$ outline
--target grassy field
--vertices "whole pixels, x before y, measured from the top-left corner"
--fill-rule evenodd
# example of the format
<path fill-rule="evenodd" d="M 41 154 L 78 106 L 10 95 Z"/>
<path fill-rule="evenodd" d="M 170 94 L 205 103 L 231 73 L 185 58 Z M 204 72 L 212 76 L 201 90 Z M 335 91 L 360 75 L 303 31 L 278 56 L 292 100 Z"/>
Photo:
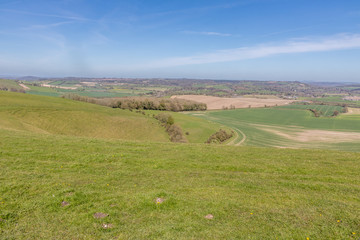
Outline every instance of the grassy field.
<path fill-rule="evenodd" d="M 165 130 L 151 115 L 160 113 L 155 111 L 147 111 L 145 115 L 131 111 L 117 109 L 60 98 L 37 96 L 27 94 L 11 93 L 0 91 L 0 128 L 28 131 L 40 133 L 56 134 L 100 138 L 109 138 L 131 140 L 153 141 L 162 142 L 169 142 L 169 137 Z M 172 113 L 176 123 L 183 128 L 184 135 L 187 131 L 189 134 L 184 136 L 192 143 L 203 143 L 214 133 L 222 127 L 222 125 L 194 117 L 178 113 Z"/>
<path fill-rule="evenodd" d="M 231 128 L 227 127 L 224 125 L 192 116 L 189 114 L 185 114 L 174 112 L 166 112 L 174 117 L 174 123 L 178 125 L 182 128 L 186 138 L 190 143 L 205 143 L 209 137 L 220 129 L 223 129 L 231 132 Z M 157 115 L 163 111 L 145 111 L 148 113 Z M 226 142 L 222 143 L 226 145 Z"/>
<path fill-rule="evenodd" d="M 293 105 L 289 105 L 290 109 L 286 107 L 251 109 L 242 109 L 222 111 L 211 111 L 203 113 L 192 113 L 194 116 L 213 121 L 227 126 L 237 131 L 242 139 L 238 139 L 237 144 L 241 140 L 243 145 L 267 147 L 313 148 L 335 149 L 349 151 L 360 151 L 360 115 L 341 115 L 337 117 L 325 117 L 315 118 L 309 110 L 291 109 Z"/>
<path fill-rule="evenodd" d="M 117 140 L 107 140 L 37 134 L 5 130 L 0 130 L 1 137 L 0 170 L 0 239 L 179 239 L 357 239 L 360 228 L 360 202 L 358 196 L 360 192 L 360 155 L 356 153 L 326 151 L 277 149 L 187 144 L 126 142 Z M 94 214 L 100 212 L 109 215 L 102 219 L 94 219 Z M 204 219 L 207 214 L 212 214 L 214 219 Z M 160 205 L 155 202 L 157 198 L 164 200 Z M 64 200 L 69 206 L 60 206 Z"/>
<path fill-rule="evenodd" d="M 15 82 L 16 81 L 4 79 L 0 79 L 0 89 L 2 88 L 6 88 L 10 90 L 11 89 L 22 90 L 24 89 Z"/>
<path fill-rule="evenodd" d="M 360 174 L 360 153 L 325 150 L 283 149 L 199 144 L 182 144 L 170 143 L 164 129 L 151 117 L 152 113 L 142 114 L 64 99 L 5 92 L 0 92 L 0 239 L 308 239 L 358 239 L 360 232 Z M 298 114 L 295 119 L 308 111 L 279 109 L 252 109 L 257 117 L 251 116 L 245 110 L 210 112 L 206 117 L 213 120 L 220 114 L 231 120 L 235 118 L 257 122 L 270 116 L 260 110 L 273 111 L 273 116 L 279 115 L 279 111 L 283 111 L 282 119 L 292 111 Z M 196 128 L 205 127 L 207 122 L 199 118 L 173 113 L 176 123 L 191 131 L 189 138 L 194 135 L 205 136 L 204 132 L 196 132 Z M 350 115 L 348 119 L 345 115 L 335 119 L 349 122 L 359 120 Z M 217 128 L 220 124 L 210 124 L 205 132 Z M 283 119 L 284 123 L 290 124 L 296 121 Z M 96 218 L 97 213 L 103 213 L 104 218 Z M 194 138 L 190 141 L 200 141 L 201 137 Z M 330 120 L 334 118 L 321 118 L 317 120 Z M 204 218 L 211 213 L 212 219 Z M 122 132 L 121 137 L 113 134 Z"/>
<path fill-rule="evenodd" d="M 169 141 L 166 133 L 156 120 L 149 116 L 145 116 L 133 112 L 105 107 L 81 102 L 72 101 L 67 99 L 59 98 L 29 95 L 29 94 L 11 93 L 0 91 L 0 124 L 1 128 L 10 129 L 42 133 L 91 137 L 96 138 L 108 138 L 149 141 Z"/>
<path fill-rule="evenodd" d="M 301 109 L 305 110 L 312 109 L 319 111 L 321 114 L 321 116 L 328 117 L 334 116 L 333 115 L 336 110 L 338 113 L 342 113 L 344 108 L 340 106 L 321 105 L 315 105 L 311 104 L 309 105 L 293 104 L 289 104 L 291 105 L 281 106 L 281 108 L 290 109 Z"/>
<path fill-rule="evenodd" d="M 329 103 L 338 103 L 347 104 L 350 106 L 356 107 L 360 107 L 360 101 L 355 101 L 343 100 L 343 98 L 347 95 L 336 95 L 332 96 L 328 96 L 319 98 L 304 98 L 304 99 L 312 101 L 315 101 Z"/>

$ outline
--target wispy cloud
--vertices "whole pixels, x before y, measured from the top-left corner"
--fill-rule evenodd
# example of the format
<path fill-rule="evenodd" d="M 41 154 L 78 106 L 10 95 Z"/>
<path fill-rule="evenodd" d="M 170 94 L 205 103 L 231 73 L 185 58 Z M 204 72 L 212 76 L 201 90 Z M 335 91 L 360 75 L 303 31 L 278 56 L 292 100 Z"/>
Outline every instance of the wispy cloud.
<path fill-rule="evenodd" d="M 58 27 L 63 25 L 68 24 L 75 23 L 72 21 L 62 21 L 64 22 L 59 22 L 50 24 L 34 25 L 32 25 L 28 27 L 24 28 L 25 30 L 42 29 L 46 29 Z"/>
<path fill-rule="evenodd" d="M 203 35 L 216 36 L 222 36 L 226 37 L 228 36 L 232 36 L 232 34 L 224 33 L 215 32 L 201 31 L 182 31 L 182 33 L 187 34 Z"/>
<path fill-rule="evenodd" d="M 360 34 L 340 34 L 338 35 L 321 38 L 306 38 L 299 40 L 292 40 L 279 44 L 263 44 L 250 47 L 244 47 L 240 48 L 219 50 L 214 52 L 191 56 L 183 57 L 175 57 L 153 62 L 146 66 L 152 68 L 165 67 L 199 64 L 234 61 L 250 59 L 262 58 L 274 55 L 283 54 L 303 53 L 314 52 L 320 52 L 340 50 L 358 48 L 360 48 Z"/>
<path fill-rule="evenodd" d="M 10 9 L 0 9 L 0 12 L 6 12 L 18 14 L 28 15 L 44 17 L 48 17 L 66 19 L 70 20 L 85 21 L 91 21 L 90 19 L 82 17 L 76 16 L 60 15 L 54 14 L 50 14 L 38 13 L 26 11 L 22 11 Z"/>

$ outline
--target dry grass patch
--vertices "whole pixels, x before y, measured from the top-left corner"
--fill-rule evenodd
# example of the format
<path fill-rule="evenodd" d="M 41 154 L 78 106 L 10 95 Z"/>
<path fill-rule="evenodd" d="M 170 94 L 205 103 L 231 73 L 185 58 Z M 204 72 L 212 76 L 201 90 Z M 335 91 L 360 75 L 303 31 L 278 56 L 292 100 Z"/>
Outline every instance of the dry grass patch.
<path fill-rule="evenodd" d="M 342 113 L 345 115 L 360 115 L 360 108 L 348 108 L 348 112 L 346 113 Z"/>
<path fill-rule="evenodd" d="M 319 142 L 334 143 L 349 142 L 360 141 L 360 132 L 343 132 L 339 131 L 317 130 L 302 129 L 299 127 L 278 127 L 263 125 L 256 125 L 258 129 L 260 129 L 277 135 L 285 138 L 299 142 Z"/>

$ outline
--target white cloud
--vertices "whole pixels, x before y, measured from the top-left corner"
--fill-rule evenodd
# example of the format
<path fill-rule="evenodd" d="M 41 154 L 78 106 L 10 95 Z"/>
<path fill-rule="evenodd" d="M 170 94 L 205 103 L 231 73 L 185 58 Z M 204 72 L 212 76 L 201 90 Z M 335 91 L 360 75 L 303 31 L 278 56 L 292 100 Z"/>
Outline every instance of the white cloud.
<path fill-rule="evenodd" d="M 71 21 L 66 21 L 62 22 L 59 22 L 50 24 L 36 25 L 32 25 L 26 28 L 23 29 L 27 30 L 42 29 L 44 29 L 53 28 L 67 24 L 70 24 L 74 22 Z"/>
<path fill-rule="evenodd" d="M 198 55 L 183 57 L 177 57 L 160 60 L 148 64 L 147 67 L 153 68 L 162 67 L 166 67 L 186 65 L 211 63 L 243 60 L 261 58 L 281 54 L 303 53 L 314 52 L 334 51 L 347 49 L 360 48 L 360 34 L 338 34 L 338 35 L 322 38 L 318 38 L 314 39 L 308 38 L 288 41 L 280 44 L 263 44 L 255 46 L 220 50 L 213 52 Z"/>
<path fill-rule="evenodd" d="M 181 33 L 190 34 L 204 35 L 217 36 L 232 36 L 232 34 L 224 33 L 215 32 L 199 31 L 184 31 Z"/>

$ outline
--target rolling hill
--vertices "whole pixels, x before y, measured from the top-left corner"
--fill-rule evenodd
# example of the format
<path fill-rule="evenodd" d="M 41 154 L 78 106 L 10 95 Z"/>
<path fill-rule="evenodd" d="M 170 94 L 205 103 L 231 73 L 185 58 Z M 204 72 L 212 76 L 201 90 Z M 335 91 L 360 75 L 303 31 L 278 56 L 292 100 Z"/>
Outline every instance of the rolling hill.
<path fill-rule="evenodd" d="M 358 239 L 360 227 L 360 175 L 360 153 L 325 150 L 285 149 L 197 144 L 184 144 L 170 143 L 164 131 L 151 116 L 58 98 L 31 96 L 24 94 L 0 92 L 0 239 L 308 239 Z M 207 121 L 182 115 L 183 119 L 178 119 L 178 124 L 194 127 L 190 135 Z"/>

